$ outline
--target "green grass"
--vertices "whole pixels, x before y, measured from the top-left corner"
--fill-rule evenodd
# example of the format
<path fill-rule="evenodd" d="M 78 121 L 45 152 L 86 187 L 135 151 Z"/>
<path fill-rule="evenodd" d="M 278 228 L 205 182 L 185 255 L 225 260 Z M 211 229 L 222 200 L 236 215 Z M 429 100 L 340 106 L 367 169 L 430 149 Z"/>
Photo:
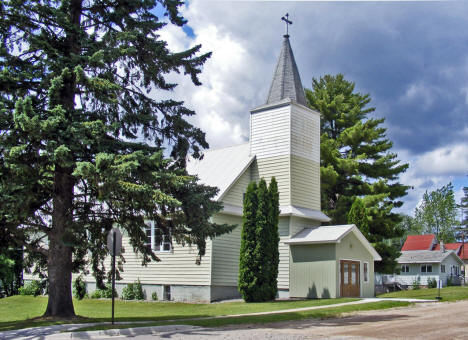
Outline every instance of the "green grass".
<path fill-rule="evenodd" d="M 207 304 L 174 303 L 162 302 L 141 302 L 116 300 L 115 311 L 115 320 L 120 322 L 147 321 L 155 321 L 188 318 L 194 318 L 216 316 L 271 311 L 333 304 L 354 301 L 358 299 L 340 299 L 307 300 L 295 301 L 281 301 L 258 303 L 250 303 L 238 302 Z M 111 309 L 111 300 L 99 300 L 87 299 L 74 301 L 75 313 L 83 318 L 76 320 L 45 320 L 39 317 L 44 313 L 47 303 L 47 297 L 15 296 L 0 299 L 0 331 L 55 324 L 100 322 L 110 321 Z"/>
<path fill-rule="evenodd" d="M 340 317 L 345 313 L 362 311 L 388 309 L 398 307 L 404 307 L 412 304 L 408 302 L 390 301 L 377 302 L 326 308 L 315 310 L 264 315 L 260 315 L 256 316 L 209 318 L 201 320 L 189 320 L 152 322 L 143 324 L 139 323 L 131 323 L 115 325 L 101 325 L 79 328 L 72 332 L 128 328 L 139 327 L 158 326 L 180 324 L 207 327 L 217 327 L 238 324 L 260 324 L 316 318 L 325 318 Z"/>
<path fill-rule="evenodd" d="M 437 288 L 426 289 L 425 288 L 417 290 L 407 290 L 388 293 L 380 295 L 377 297 L 388 298 L 410 298 L 431 299 L 435 299 L 439 292 Z M 468 299 L 468 286 L 454 286 L 450 287 L 445 287 L 440 290 L 440 296 L 442 297 L 442 301 L 452 301 L 463 300 Z"/>

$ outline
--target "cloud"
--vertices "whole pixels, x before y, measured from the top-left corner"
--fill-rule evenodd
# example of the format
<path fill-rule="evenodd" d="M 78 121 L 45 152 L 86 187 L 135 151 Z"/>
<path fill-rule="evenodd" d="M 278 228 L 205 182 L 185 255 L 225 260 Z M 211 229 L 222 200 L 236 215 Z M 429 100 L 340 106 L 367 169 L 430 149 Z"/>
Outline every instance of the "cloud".
<path fill-rule="evenodd" d="M 347 79 L 356 82 L 356 90 L 371 95 L 371 105 L 376 107 L 375 117 L 384 117 L 388 137 L 402 160 L 410 163 L 410 169 L 400 178 L 403 183 L 414 186 L 405 200 L 404 211 L 411 212 L 425 190 L 433 190 L 454 180 L 457 195 L 461 185 L 468 185 L 466 181 L 468 142 L 468 31 L 465 26 L 468 21 L 468 4 L 460 2 L 406 3 L 257 2 L 193 1 L 182 11 L 193 31 L 192 37 L 179 28 L 168 25 L 161 35 L 176 52 L 201 43 L 204 51 L 212 51 L 213 55 L 206 64 L 201 75 L 202 86 L 196 87 L 184 75 L 171 75 L 171 80 L 179 84 L 171 96 L 184 100 L 186 105 L 198 113 L 190 121 L 203 129 L 212 148 L 241 143 L 249 138 L 249 110 L 264 103 L 281 45 L 284 26 L 280 19 L 288 11 L 294 23 L 290 28 L 291 42 L 304 86 L 310 88 L 312 76 L 317 78 L 326 74 L 344 73 Z"/>

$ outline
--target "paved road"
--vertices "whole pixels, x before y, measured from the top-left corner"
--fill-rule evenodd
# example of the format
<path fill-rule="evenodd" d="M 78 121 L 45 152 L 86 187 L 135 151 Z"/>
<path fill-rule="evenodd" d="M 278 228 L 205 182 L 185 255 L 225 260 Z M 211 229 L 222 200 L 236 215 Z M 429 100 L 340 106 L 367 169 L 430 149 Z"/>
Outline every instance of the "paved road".
<path fill-rule="evenodd" d="M 151 340 L 164 339 L 177 340 L 182 339 L 186 340 L 217 339 L 229 340 L 233 339 L 252 340 L 270 339 L 268 340 L 290 339 L 401 339 L 468 339 L 468 301 L 434 304 L 418 304 L 413 307 L 398 308 L 390 310 L 362 312 L 358 314 L 337 319 L 311 320 L 277 323 L 260 326 L 246 325 L 213 329 L 201 328 L 188 328 L 170 329 L 149 335 L 143 335 L 129 334 L 112 337 L 106 336 L 100 336 L 95 338 L 114 340 L 128 337 L 137 340 Z"/>

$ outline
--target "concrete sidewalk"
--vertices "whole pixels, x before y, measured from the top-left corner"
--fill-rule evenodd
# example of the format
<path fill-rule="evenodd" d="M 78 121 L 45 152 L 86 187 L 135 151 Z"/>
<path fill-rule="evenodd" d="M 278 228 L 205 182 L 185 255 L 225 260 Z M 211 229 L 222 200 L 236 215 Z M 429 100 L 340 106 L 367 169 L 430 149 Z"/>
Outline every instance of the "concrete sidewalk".
<path fill-rule="evenodd" d="M 119 329 L 115 329 L 96 331 L 68 332 L 81 328 L 97 325 L 109 325 L 110 321 L 103 323 L 70 324 L 45 326 L 0 332 L 0 339 L 5 340 L 11 340 L 16 339 L 21 340 L 44 339 L 69 339 L 73 338 L 86 339 L 96 339 L 104 337 L 119 336 L 132 336 L 146 334 L 155 334 L 159 332 L 176 331 L 183 331 L 199 329 L 200 327 L 185 325 L 155 326 Z M 162 320 L 165 322 L 175 322 L 180 321 L 214 319 L 239 317 L 240 316 L 252 316 L 278 314 L 297 312 L 312 310 L 338 307 L 342 306 L 360 304 L 383 301 L 397 301 L 417 303 L 424 303 L 437 302 L 437 300 L 411 299 L 399 298 L 365 298 L 357 301 L 320 306 L 304 307 L 300 308 L 261 312 L 220 316 L 171 320 Z M 131 322 L 131 324 L 141 323 L 142 325 L 156 321 L 141 321 L 139 322 Z M 118 324 L 129 324 L 130 322 L 115 322 Z"/>

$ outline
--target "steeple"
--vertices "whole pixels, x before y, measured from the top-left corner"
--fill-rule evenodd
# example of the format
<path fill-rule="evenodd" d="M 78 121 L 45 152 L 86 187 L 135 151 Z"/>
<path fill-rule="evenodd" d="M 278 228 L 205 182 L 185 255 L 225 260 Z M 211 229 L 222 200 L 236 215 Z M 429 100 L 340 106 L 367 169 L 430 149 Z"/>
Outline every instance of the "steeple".
<path fill-rule="evenodd" d="M 270 88 L 266 104 L 270 104 L 278 102 L 284 99 L 289 98 L 295 101 L 299 104 L 306 106 L 306 99 L 300 77 L 289 40 L 289 36 L 287 33 L 284 37 L 281 51 Z"/>

